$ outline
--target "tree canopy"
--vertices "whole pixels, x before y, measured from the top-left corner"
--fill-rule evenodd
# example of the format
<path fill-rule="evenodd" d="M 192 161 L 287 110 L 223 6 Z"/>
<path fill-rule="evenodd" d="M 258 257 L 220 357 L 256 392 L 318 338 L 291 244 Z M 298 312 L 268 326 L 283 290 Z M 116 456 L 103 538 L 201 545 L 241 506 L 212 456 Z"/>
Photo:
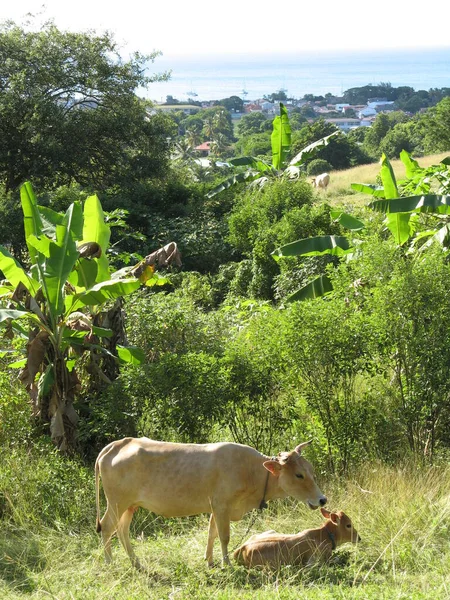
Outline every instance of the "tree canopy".
<path fill-rule="evenodd" d="M 127 61 L 121 58 L 118 47 L 111 34 L 61 32 L 52 22 L 47 22 L 39 31 L 30 31 L 10 21 L 0 26 L 0 177 L 6 191 L 15 189 L 26 179 L 32 179 L 37 186 L 47 184 L 59 185 L 73 181 L 102 188 L 125 177 L 131 165 L 139 173 L 158 173 L 164 166 L 165 149 L 169 120 L 160 114 L 149 118 L 145 104 L 137 97 L 135 91 L 153 82 L 167 79 L 167 74 L 146 75 L 146 66 L 158 56 L 157 52 L 147 56 L 135 52 Z"/>

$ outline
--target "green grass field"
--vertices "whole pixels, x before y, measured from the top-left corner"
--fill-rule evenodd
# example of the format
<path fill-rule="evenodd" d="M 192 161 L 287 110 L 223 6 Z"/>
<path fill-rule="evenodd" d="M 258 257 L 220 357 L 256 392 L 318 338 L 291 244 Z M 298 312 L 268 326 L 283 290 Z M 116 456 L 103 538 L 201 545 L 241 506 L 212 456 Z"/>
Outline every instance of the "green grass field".
<path fill-rule="evenodd" d="M 25 599 L 89 600 L 192 599 L 306 599 L 310 600 L 347 599 L 430 599 L 443 600 L 450 597 L 450 471 L 449 467 L 393 469 L 377 465 L 370 465 L 346 479 L 335 479 L 319 482 L 328 495 L 330 509 L 342 509 L 350 515 L 363 540 L 358 546 L 346 545 L 337 550 L 330 563 L 306 569 L 289 566 L 274 572 L 236 566 L 221 568 L 217 541 L 215 549 L 216 567 L 209 569 L 202 560 L 207 532 L 207 517 L 166 520 L 143 511 L 137 514 L 132 536 L 135 548 L 147 572 L 138 572 L 131 567 L 127 556 L 116 540 L 113 547 L 114 561 L 109 566 L 104 563 L 100 538 L 95 533 L 95 497 L 81 507 L 92 526 L 69 527 L 56 520 L 53 527 L 28 523 L 20 495 L 9 497 L 9 512 L 16 518 L 4 518 L 0 526 L 0 598 L 7 600 Z M 282 532 L 295 532 L 321 523 L 322 518 L 318 511 L 312 511 L 292 500 L 273 502 L 267 510 L 257 516 L 250 533 L 273 529 Z M 253 514 L 232 525 L 231 549 L 242 542 Z M 2 481 L 3 497 L 7 485 Z"/>

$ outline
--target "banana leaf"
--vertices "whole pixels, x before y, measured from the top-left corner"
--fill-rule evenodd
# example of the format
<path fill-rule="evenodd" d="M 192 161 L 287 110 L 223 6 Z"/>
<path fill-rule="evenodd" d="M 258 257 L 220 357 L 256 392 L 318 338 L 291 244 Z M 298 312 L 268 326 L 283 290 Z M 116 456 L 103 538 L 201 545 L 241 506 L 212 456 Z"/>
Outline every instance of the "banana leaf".
<path fill-rule="evenodd" d="M 56 241 L 54 241 L 42 234 L 39 238 L 32 234 L 28 236 L 28 244 L 38 252 L 36 256 L 40 274 L 43 292 L 48 302 L 50 312 L 55 323 L 57 318 L 64 310 L 63 289 L 79 255 L 75 243 L 75 238 L 82 222 L 81 206 L 74 203 L 67 210 L 62 224 L 55 226 Z"/>
<path fill-rule="evenodd" d="M 287 109 L 280 101 L 280 114 L 275 117 L 273 121 L 273 130 L 271 135 L 272 157 L 272 165 L 277 171 L 282 169 L 286 162 L 286 159 L 291 147 L 291 129 Z"/>
<path fill-rule="evenodd" d="M 272 255 L 276 261 L 282 257 L 291 256 L 318 256 L 328 254 L 342 256 L 352 251 L 349 241 L 346 237 L 342 236 L 324 235 L 326 236 L 318 236 L 302 239 L 285 245 L 273 251 Z"/>
<path fill-rule="evenodd" d="M 138 365 L 142 364 L 145 360 L 145 353 L 141 348 L 133 346 L 123 346 L 118 344 L 116 347 L 118 357 L 120 362 L 123 363 Z"/>
<path fill-rule="evenodd" d="M 385 194 L 383 187 L 374 184 L 370 184 L 352 183 L 350 188 L 358 192 L 364 193 L 375 197 L 384 198 Z"/>
<path fill-rule="evenodd" d="M 410 223 L 410 214 L 406 212 L 386 212 L 386 223 L 388 228 L 392 233 L 397 244 L 400 246 L 409 240 L 413 232 Z M 383 152 L 381 160 L 381 168 L 380 173 L 385 193 L 385 199 L 398 199 L 399 194 L 393 169 L 386 155 Z"/>
<path fill-rule="evenodd" d="M 309 299 L 314 299 L 325 295 L 333 290 L 333 287 L 330 279 L 326 275 L 322 275 L 317 278 L 287 298 L 288 302 L 308 300 Z"/>
<path fill-rule="evenodd" d="M 373 201 L 367 205 L 376 212 L 381 212 L 386 214 L 391 213 L 410 213 L 415 212 L 441 214 L 450 214 L 450 195 L 436 195 L 430 194 L 428 195 L 403 197 L 399 198 Z"/>
<path fill-rule="evenodd" d="M 66 315 L 84 306 L 90 305 L 92 306 L 101 304 L 106 301 L 118 298 L 118 297 L 127 295 L 135 291 L 140 287 L 140 283 L 138 279 L 134 279 L 114 280 L 110 280 L 98 283 L 90 289 L 82 293 L 66 296 L 65 301 Z"/>
<path fill-rule="evenodd" d="M 238 173 L 225 180 L 215 187 L 209 191 L 206 195 L 207 198 L 211 198 L 223 191 L 238 183 L 243 182 L 247 180 L 252 180 L 256 179 L 260 177 L 260 174 L 261 173 L 249 170 L 244 172 Z"/>
<path fill-rule="evenodd" d="M 40 286 L 39 282 L 34 279 L 29 275 L 25 271 L 11 254 L 2 246 L 0 246 L 0 271 L 2 271 L 5 277 L 15 289 L 19 283 L 22 283 L 33 296 L 35 295 Z"/>
<path fill-rule="evenodd" d="M 41 235 L 43 230 L 43 226 L 37 205 L 36 199 L 30 182 L 25 182 L 20 189 L 21 203 L 24 216 L 24 222 L 25 238 L 32 263 L 37 265 L 38 255 L 38 251 L 27 242 L 30 235 L 35 235 L 38 239 Z"/>
<path fill-rule="evenodd" d="M 340 131 L 336 131 L 329 135 L 309 145 L 303 149 L 290 161 L 289 165 L 295 166 L 299 166 L 314 157 L 318 150 L 328 145 L 333 137 L 340 134 Z"/>
<path fill-rule="evenodd" d="M 268 171 L 273 171 L 273 167 L 265 162 L 259 159 L 249 156 L 245 156 L 241 157 L 233 158 L 228 161 L 230 165 L 235 166 L 247 166 L 256 170 L 261 173 Z"/>
<path fill-rule="evenodd" d="M 383 152 L 381 159 L 381 165 L 380 176 L 382 181 L 385 194 L 385 197 L 389 199 L 398 198 L 399 196 L 395 175 L 391 163 Z"/>
<path fill-rule="evenodd" d="M 109 244 L 110 236 L 110 228 L 105 222 L 104 213 L 97 195 L 94 195 L 87 198 L 84 205 L 84 222 L 82 238 L 82 243 L 89 242 L 95 242 L 100 245 L 102 252 L 99 258 L 89 259 L 96 263 L 97 269 L 95 283 L 99 283 L 110 279 L 110 275 L 109 264 L 106 253 Z"/>
<path fill-rule="evenodd" d="M 406 173 L 406 177 L 410 179 L 414 176 L 416 172 L 422 170 L 416 160 L 412 158 L 411 154 L 404 150 L 400 151 L 400 158 L 404 165 Z"/>
<path fill-rule="evenodd" d="M 340 223 L 344 227 L 354 231 L 358 231 L 364 229 L 365 225 L 363 222 L 357 219 L 351 215 L 340 210 L 331 210 L 330 214 L 333 220 Z"/>
<path fill-rule="evenodd" d="M 12 309 L 0 309 L 0 322 L 3 322 L 4 320 L 11 319 L 18 319 L 31 316 L 31 313 L 27 311 L 24 311 Z"/>

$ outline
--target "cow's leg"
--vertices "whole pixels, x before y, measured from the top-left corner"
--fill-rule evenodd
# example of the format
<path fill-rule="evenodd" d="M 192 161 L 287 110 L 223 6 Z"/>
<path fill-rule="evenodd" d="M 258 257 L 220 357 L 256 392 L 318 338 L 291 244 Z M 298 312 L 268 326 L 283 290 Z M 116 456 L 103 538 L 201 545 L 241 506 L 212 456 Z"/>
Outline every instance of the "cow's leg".
<path fill-rule="evenodd" d="M 228 555 L 228 547 L 230 536 L 230 518 L 227 510 L 221 509 L 217 510 L 217 508 L 214 512 L 214 517 L 218 536 L 219 536 L 222 552 L 222 561 L 223 565 L 229 565 L 230 561 Z"/>
<path fill-rule="evenodd" d="M 139 569 L 142 567 L 132 547 L 129 536 L 129 528 L 136 508 L 131 507 L 124 511 L 119 521 L 117 528 L 117 534 L 120 540 L 130 559 L 133 566 Z"/>
<path fill-rule="evenodd" d="M 213 552 L 214 542 L 218 534 L 214 517 L 213 513 L 211 513 L 210 517 L 208 533 L 208 538 L 206 550 L 205 554 L 205 558 L 208 562 L 208 566 L 213 566 Z"/>
<path fill-rule="evenodd" d="M 109 503 L 108 504 L 106 511 L 103 517 L 100 522 L 101 531 L 103 544 L 104 546 L 105 559 L 107 563 L 110 563 L 112 559 L 111 544 L 111 540 L 116 530 L 119 519 L 117 511 L 112 509 Z"/>

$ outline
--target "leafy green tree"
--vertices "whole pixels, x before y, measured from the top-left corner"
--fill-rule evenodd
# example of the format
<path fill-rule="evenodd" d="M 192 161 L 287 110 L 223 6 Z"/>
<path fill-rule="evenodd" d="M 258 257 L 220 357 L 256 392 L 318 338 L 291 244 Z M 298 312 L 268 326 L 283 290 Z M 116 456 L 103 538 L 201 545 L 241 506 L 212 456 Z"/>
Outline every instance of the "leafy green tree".
<path fill-rule="evenodd" d="M 330 164 L 325 160 L 321 159 L 314 159 L 308 164 L 307 171 L 308 176 L 314 176 L 328 171 L 332 168 Z"/>
<path fill-rule="evenodd" d="M 265 95 L 264 98 L 273 103 L 280 102 L 285 102 L 289 99 L 288 98 L 285 90 L 281 89 L 279 89 L 279 90 L 275 92 L 268 95 Z"/>
<path fill-rule="evenodd" d="M 372 125 L 367 132 L 364 139 L 363 147 L 370 157 L 377 158 L 381 153 L 380 151 L 381 143 L 390 130 L 394 128 L 397 123 L 403 123 L 409 120 L 409 117 L 400 111 L 396 111 L 389 113 L 379 113 Z"/>
<path fill-rule="evenodd" d="M 398 123 L 391 129 L 387 133 L 380 143 L 380 148 L 381 152 L 391 159 L 398 158 L 403 150 L 418 155 L 423 152 L 423 143 L 422 138 L 417 130 L 417 126 L 415 121 L 409 121 L 404 123 Z"/>
<path fill-rule="evenodd" d="M 350 167 L 352 163 L 352 159 L 354 155 L 354 144 L 343 135 L 336 135 L 340 131 L 335 125 L 328 123 L 323 119 L 319 119 L 313 123 L 303 126 L 300 130 L 293 133 L 291 154 L 296 154 L 300 149 L 328 136 L 334 135 L 329 141 L 327 145 L 317 149 L 317 157 L 327 161 L 334 169 L 341 169 Z"/>
<path fill-rule="evenodd" d="M 302 128 L 307 121 L 307 118 L 302 114 L 300 109 L 293 109 L 295 110 L 291 112 L 290 117 L 290 122 L 292 131 L 296 131 Z"/>
<path fill-rule="evenodd" d="M 252 112 L 242 116 L 238 123 L 237 128 L 238 135 L 242 137 L 254 134 L 261 133 L 261 126 L 265 124 L 269 121 L 265 115 L 261 112 Z"/>
<path fill-rule="evenodd" d="M 10 21 L 0 26 L 0 79 L 2 86 L 0 97 L 0 180 L 6 191 L 15 189 L 26 179 L 33 179 L 36 186 L 55 186 L 75 181 L 101 189 L 119 179 L 160 174 L 166 169 L 167 153 L 166 139 L 170 130 L 170 119 L 161 114 L 149 117 L 146 105 L 135 96 L 137 87 L 146 87 L 153 82 L 167 79 L 166 74 L 149 76 L 144 75 L 148 61 L 154 61 L 158 53 L 145 56 L 136 53 L 127 61 L 121 60 L 118 47 L 111 34 L 77 33 L 61 32 L 50 21 L 38 31 L 25 30 Z"/>
<path fill-rule="evenodd" d="M 450 96 L 442 100 L 434 107 L 428 110 L 422 117 L 420 121 L 420 128 L 424 137 L 424 150 L 428 153 L 435 153 L 450 150 Z"/>
<path fill-rule="evenodd" d="M 220 100 L 218 103 L 226 108 L 229 112 L 234 112 L 238 113 L 243 112 L 244 103 L 242 98 L 234 95 L 233 96 Z"/>
<path fill-rule="evenodd" d="M 260 133 L 258 134 L 253 134 L 243 137 L 237 142 L 236 147 L 240 154 L 250 156 L 261 156 L 270 157 L 271 149 L 271 143 L 269 137 L 266 133 Z"/>

